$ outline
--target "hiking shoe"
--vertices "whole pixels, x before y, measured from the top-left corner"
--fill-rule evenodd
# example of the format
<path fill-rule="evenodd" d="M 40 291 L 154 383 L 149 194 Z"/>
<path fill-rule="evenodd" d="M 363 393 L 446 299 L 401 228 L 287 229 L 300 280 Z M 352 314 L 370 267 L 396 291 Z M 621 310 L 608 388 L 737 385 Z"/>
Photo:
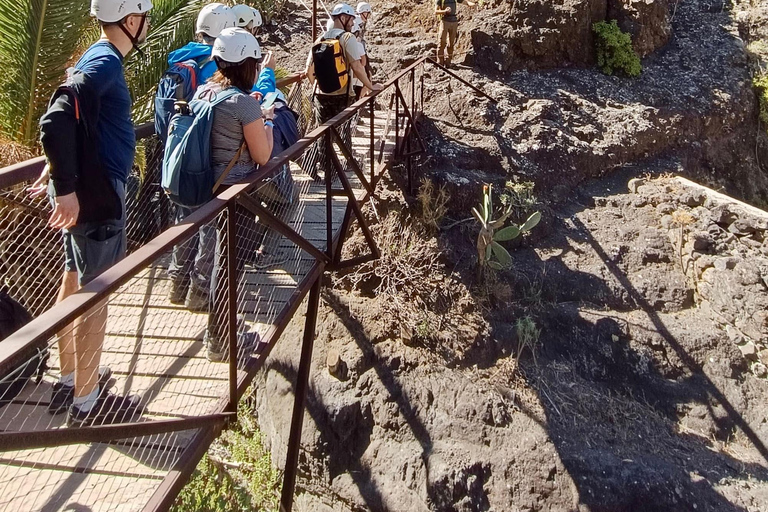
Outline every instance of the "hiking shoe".
<path fill-rule="evenodd" d="M 194 286 L 190 286 L 184 302 L 185 307 L 190 311 L 200 313 L 206 313 L 210 311 L 210 292 L 202 290 Z"/>
<path fill-rule="evenodd" d="M 51 400 L 48 407 L 48 413 L 55 415 L 65 412 L 73 402 L 74 394 L 74 386 L 65 385 L 60 382 L 55 382 L 52 387 L 52 391 Z M 108 388 L 108 384 L 112 377 L 112 372 L 110 368 L 102 365 L 99 369 L 99 378 L 98 385 L 103 394 Z"/>
<path fill-rule="evenodd" d="M 264 270 L 281 265 L 289 259 L 285 254 L 260 251 L 257 254 L 254 264 L 254 268 L 258 270 Z"/>
<path fill-rule="evenodd" d="M 257 332 L 238 332 L 238 367 L 243 368 L 245 364 L 252 355 L 260 353 L 266 344 L 262 343 L 260 336 Z M 227 362 L 229 358 L 229 349 L 228 344 L 219 340 L 215 340 L 208 336 L 207 332 L 204 340 L 207 348 L 207 357 L 210 362 Z"/>
<path fill-rule="evenodd" d="M 190 288 L 189 284 L 189 280 L 181 280 L 177 281 L 172 279 L 171 282 L 168 297 L 169 302 L 176 305 L 184 305 L 188 292 Z"/>
<path fill-rule="evenodd" d="M 68 408 L 67 427 L 81 427 L 129 422 L 141 415 L 143 412 L 139 396 L 135 395 L 121 396 L 110 393 L 106 393 L 99 397 L 95 405 L 87 412 L 81 410 L 73 404 Z"/>

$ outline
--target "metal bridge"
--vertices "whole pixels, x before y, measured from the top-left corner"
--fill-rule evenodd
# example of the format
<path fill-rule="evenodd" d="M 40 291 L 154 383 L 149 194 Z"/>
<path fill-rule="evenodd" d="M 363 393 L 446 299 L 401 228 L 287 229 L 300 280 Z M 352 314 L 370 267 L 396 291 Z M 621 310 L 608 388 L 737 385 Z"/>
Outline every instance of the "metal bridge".
<path fill-rule="evenodd" d="M 375 96 L 363 98 L 325 124 L 314 127 L 309 86 L 297 77 L 284 81 L 291 107 L 298 113 L 305 137 L 261 168 L 253 178 L 228 188 L 178 225 L 168 226 L 168 206 L 158 186 L 159 153 L 151 125 L 136 127 L 140 144 L 128 198 L 129 255 L 80 291 L 55 305 L 63 261 L 59 232 L 46 227 L 49 209 L 45 200 L 30 200 L 24 191 L 44 167 L 41 157 L 0 170 L 0 282 L 36 316 L 34 320 L 0 344 L 0 374 L 23 363 L 24 348 L 42 341 L 51 348 L 50 370 L 40 383 L 29 382 L 20 395 L 0 405 L 0 510 L 167 510 L 213 440 L 236 418 L 237 404 L 291 319 L 306 304 L 304 335 L 282 487 L 281 509 L 291 511 L 322 274 L 374 259 L 379 253 L 360 208 L 373 196 L 378 179 L 393 161 L 405 162 L 410 187 L 412 157 L 426 149 L 415 126 L 424 106 L 424 68 L 428 63 L 484 94 L 425 56 L 392 78 Z M 75 318 L 94 314 L 104 302 L 108 311 L 102 362 L 113 370 L 112 391 L 140 395 L 145 411 L 140 419 L 127 423 L 67 429 L 63 414 L 53 416 L 46 412 L 53 382 L 58 376 L 56 337 L 72 331 Z M 232 356 L 227 364 L 208 362 L 202 340 L 208 313 L 193 313 L 168 301 L 169 280 L 166 271 L 172 246 L 192 239 L 208 222 L 215 226 L 223 290 L 211 307 L 221 320 L 231 352 L 235 354 L 238 330 L 257 332 L 266 346 L 259 354 L 246 357 L 242 365 Z M 286 164 L 290 166 L 298 195 L 292 205 L 266 208 L 263 198 L 267 181 Z M 264 235 L 287 259 L 277 267 L 260 271 L 251 259 Z M 363 231 L 369 253 L 344 261 L 341 248 L 354 223 Z M 333 169 L 320 178 L 312 172 L 322 145 L 331 156 Z M 255 217 L 266 235 L 238 228 L 237 215 Z"/>

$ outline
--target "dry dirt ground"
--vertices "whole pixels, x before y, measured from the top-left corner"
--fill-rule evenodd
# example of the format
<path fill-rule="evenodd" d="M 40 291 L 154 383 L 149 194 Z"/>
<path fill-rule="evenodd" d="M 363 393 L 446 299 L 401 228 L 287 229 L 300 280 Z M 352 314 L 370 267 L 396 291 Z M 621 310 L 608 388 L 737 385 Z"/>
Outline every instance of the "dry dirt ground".
<path fill-rule="evenodd" d="M 645 62 L 647 77 L 633 84 L 586 69 L 524 70 L 493 79 L 464 68 L 457 70 L 503 100 L 494 108 L 449 81 L 435 75 L 428 77 L 428 93 L 448 99 L 431 103 L 422 126 L 430 144 L 430 157 L 420 162 L 423 175 L 448 191 L 448 211 L 436 225 L 427 222 L 438 206 L 404 194 L 402 169 L 393 169 L 367 213 L 383 254 L 378 262 L 329 278 L 322 297 L 301 455 L 296 509 L 318 511 L 766 511 L 768 502 L 768 215 L 668 176 L 670 170 L 754 200 L 764 199 L 766 178 L 755 157 L 764 139 L 755 139 L 755 100 L 746 82 L 749 72 L 734 17 L 723 5 L 691 0 L 676 6 L 672 42 Z M 523 202 L 517 218 L 539 209 L 544 219 L 532 233 L 507 245 L 514 261 L 510 270 L 478 277 L 475 247 L 478 226 L 467 219 L 469 207 L 478 203 L 480 182 L 534 181 L 539 199 Z M 277 464 L 284 460 L 303 322 L 299 316 L 284 334 L 256 383 L 255 413 Z M 382 75 L 398 69 L 404 61 L 386 47 L 412 45 L 411 56 L 430 49 L 429 3 L 373 4 L 383 14 L 371 36 L 381 38 L 372 56 Z M 280 43 L 285 61 L 303 63 L 309 40 L 285 30 Z M 345 248 L 349 256 L 364 250 L 358 233 Z M 343 363 L 334 377 L 326 364 L 337 355 Z M 472 131 L 460 120 L 475 119 Z"/>

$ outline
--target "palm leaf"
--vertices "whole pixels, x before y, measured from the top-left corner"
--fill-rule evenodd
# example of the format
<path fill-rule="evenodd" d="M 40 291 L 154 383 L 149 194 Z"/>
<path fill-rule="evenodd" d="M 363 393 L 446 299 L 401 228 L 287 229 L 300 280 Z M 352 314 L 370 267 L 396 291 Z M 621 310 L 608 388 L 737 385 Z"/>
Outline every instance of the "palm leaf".
<path fill-rule="evenodd" d="M 0 131 L 9 138 L 26 145 L 33 145 L 37 138 L 39 118 L 42 114 L 53 91 L 63 81 L 68 63 L 77 47 L 88 18 L 88 3 L 81 0 L 1 0 L 0 5 L 0 103 Z"/>
<path fill-rule="evenodd" d="M 155 90 L 161 76 L 168 66 L 167 61 L 168 53 L 184 45 L 193 39 L 197 14 L 209 0 L 155 0 L 152 12 L 152 22 L 146 43 L 143 47 L 144 57 L 135 52 L 131 53 L 126 62 L 126 76 L 134 101 L 133 115 L 135 124 L 149 120 L 153 113 Z"/>

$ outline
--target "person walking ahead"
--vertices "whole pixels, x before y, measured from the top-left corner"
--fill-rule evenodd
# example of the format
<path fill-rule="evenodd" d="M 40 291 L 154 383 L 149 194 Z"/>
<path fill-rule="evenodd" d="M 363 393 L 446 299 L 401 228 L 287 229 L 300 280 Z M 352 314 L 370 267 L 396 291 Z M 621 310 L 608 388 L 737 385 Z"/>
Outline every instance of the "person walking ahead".
<path fill-rule="evenodd" d="M 464 0 L 436 0 L 436 4 L 435 13 L 438 17 L 440 21 L 438 32 L 438 49 L 437 53 L 438 63 L 442 65 L 450 66 L 452 61 L 455 45 L 458 35 L 457 3 L 464 3 Z M 467 0 L 466 3 L 469 7 L 475 6 L 474 2 Z M 443 55 L 447 44 L 447 56 Z"/>
<path fill-rule="evenodd" d="M 59 300 L 76 291 L 124 257 L 126 251 L 125 210 L 126 181 L 134 160 L 135 138 L 131 114 L 131 97 L 124 77 L 123 62 L 126 55 L 146 38 L 148 27 L 147 13 L 152 7 L 151 0 L 91 0 L 91 14 L 97 18 L 101 27 L 101 39 L 86 50 L 41 121 L 41 141 L 49 162 L 42 176 L 31 189 L 32 195 L 44 193 L 49 170 L 50 179 L 47 190 L 54 208 L 48 225 L 62 229 L 65 253 L 65 268 Z M 142 411 L 138 396 L 123 397 L 108 393 L 105 388 L 111 374 L 108 368 L 99 368 L 107 318 L 107 306 L 100 304 L 74 322 L 73 332 L 67 329 L 59 337 L 61 378 L 54 386 L 49 411 L 54 414 L 68 410 L 67 425 L 80 426 L 128 421 Z"/>
<path fill-rule="evenodd" d="M 350 72 L 360 79 L 364 87 L 371 91 L 381 90 L 381 85 L 373 82 L 369 79 L 361 59 L 361 46 L 351 32 L 356 16 L 355 10 L 347 4 L 341 3 L 334 6 L 331 15 L 334 24 L 333 28 L 324 33 L 316 43 L 309 57 L 306 73 L 310 81 L 315 81 L 318 76 L 337 73 L 337 69 L 318 69 L 314 61 L 313 51 L 316 46 L 323 41 L 337 40 L 341 50 L 341 60 L 346 67 L 346 72 L 345 85 L 335 90 L 321 90 L 320 83 L 316 84 L 314 99 L 317 120 L 319 124 L 326 122 L 344 110 L 354 99 L 354 90 L 352 86 Z M 321 144 L 319 150 L 319 164 L 326 173 L 331 169 L 330 155 L 326 155 L 325 145 Z M 313 177 L 317 177 L 316 171 L 309 171 Z M 342 136 L 347 139 L 349 135 L 343 132 Z M 333 63 L 337 63 L 340 59 L 335 59 Z"/>

